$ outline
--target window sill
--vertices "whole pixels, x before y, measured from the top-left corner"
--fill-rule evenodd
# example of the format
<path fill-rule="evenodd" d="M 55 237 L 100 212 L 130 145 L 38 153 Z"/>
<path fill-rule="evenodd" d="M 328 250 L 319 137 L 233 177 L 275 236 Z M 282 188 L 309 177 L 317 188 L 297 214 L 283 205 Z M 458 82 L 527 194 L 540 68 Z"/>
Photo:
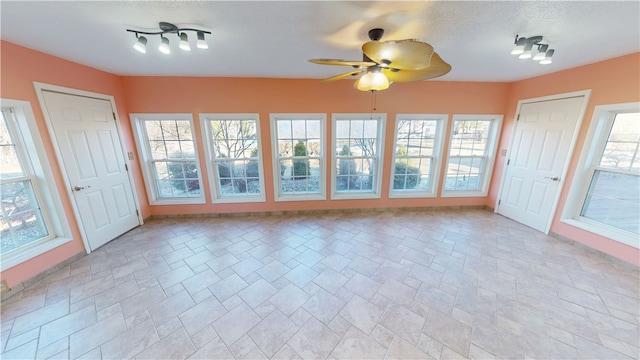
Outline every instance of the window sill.
<path fill-rule="evenodd" d="M 607 238 L 635 248 L 640 250 L 640 236 L 626 231 L 621 230 L 581 217 L 577 217 L 571 218 L 562 219 L 561 222 L 581 229 Z"/>
<path fill-rule="evenodd" d="M 205 204 L 206 202 L 204 198 L 199 197 L 197 198 L 188 198 L 172 199 L 168 199 L 154 200 L 150 201 L 150 205 L 152 206 L 161 205 L 182 205 L 201 204 Z"/>
<path fill-rule="evenodd" d="M 401 199 L 414 198 L 435 198 L 436 194 L 431 192 L 417 191 L 392 191 L 388 194 L 390 199 L 397 198 Z"/>
<path fill-rule="evenodd" d="M 355 193 L 341 192 L 339 193 L 333 193 L 331 197 L 331 200 L 347 200 L 368 199 L 378 199 L 382 196 L 378 193 L 371 192 Z"/>
<path fill-rule="evenodd" d="M 326 196 L 323 194 L 288 194 L 286 195 L 276 195 L 275 200 L 276 202 L 299 201 L 321 201 L 326 200 Z"/>
<path fill-rule="evenodd" d="M 0 271 L 4 271 L 15 266 L 32 259 L 69 242 L 72 241 L 72 238 L 59 237 L 47 240 L 41 240 L 9 252 L 6 254 L 2 255 L 2 261 L 0 267 Z"/>
<path fill-rule="evenodd" d="M 224 197 L 219 197 L 212 200 L 214 204 L 237 203 L 251 203 L 266 202 L 266 199 L 264 195 L 260 195 L 258 196 L 246 196 Z"/>
<path fill-rule="evenodd" d="M 443 191 L 441 197 L 486 197 L 487 193 L 486 192 L 476 191 Z"/>

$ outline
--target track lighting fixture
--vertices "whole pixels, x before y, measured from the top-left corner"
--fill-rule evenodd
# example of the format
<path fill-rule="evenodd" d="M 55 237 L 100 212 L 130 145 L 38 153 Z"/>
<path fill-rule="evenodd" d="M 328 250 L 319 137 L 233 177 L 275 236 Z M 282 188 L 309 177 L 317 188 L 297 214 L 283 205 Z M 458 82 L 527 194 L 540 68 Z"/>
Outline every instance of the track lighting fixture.
<path fill-rule="evenodd" d="M 179 39 L 179 48 L 185 51 L 190 51 L 191 49 L 186 32 L 191 31 L 196 32 L 197 36 L 197 47 L 201 49 L 207 49 L 208 46 L 205 40 L 205 34 L 211 34 L 211 32 L 205 30 L 190 28 L 180 28 L 173 24 L 165 22 L 160 22 L 159 25 L 160 31 L 154 32 L 150 32 L 128 29 L 126 31 L 135 33 L 137 41 L 133 46 L 133 48 L 142 53 L 146 53 L 147 38 L 144 36 L 140 36 L 140 34 L 147 35 L 160 35 L 160 43 L 158 47 L 159 51 L 165 54 L 170 54 L 171 52 L 169 39 L 163 35 L 170 33 L 173 33 L 177 35 Z"/>
<path fill-rule="evenodd" d="M 554 51 L 553 49 L 549 49 L 549 44 L 539 44 L 543 40 L 543 36 L 536 36 L 528 38 L 516 35 L 514 43 L 515 45 L 511 53 L 513 55 L 517 55 L 519 59 L 531 59 L 537 61 L 541 64 L 550 64 Z M 536 49 L 536 53 L 533 56 L 534 49 Z"/>

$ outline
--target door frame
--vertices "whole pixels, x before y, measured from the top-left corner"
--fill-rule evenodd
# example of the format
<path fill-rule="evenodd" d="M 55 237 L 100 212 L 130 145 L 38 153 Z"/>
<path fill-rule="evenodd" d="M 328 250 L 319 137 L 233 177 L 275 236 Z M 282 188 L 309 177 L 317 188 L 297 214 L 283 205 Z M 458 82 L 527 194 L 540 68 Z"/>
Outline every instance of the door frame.
<path fill-rule="evenodd" d="M 520 113 L 523 105 L 532 103 L 548 101 L 560 100 L 568 98 L 583 97 L 582 105 L 574 129 L 566 158 L 560 176 L 560 182 L 553 200 L 551 210 L 545 228 L 544 233 L 548 235 L 550 231 L 551 225 L 556 212 L 561 194 L 565 184 L 566 177 L 575 148 L 586 110 L 590 97 L 591 89 L 577 91 L 519 100 L 513 118 L 514 125 L 512 129 L 506 154 L 507 161 L 503 162 L 502 173 L 498 192 L 494 207 L 494 213 L 499 213 L 499 205 L 503 192 L 508 170 L 507 165 L 511 155 L 518 125 L 517 119 Z"/>
<path fill-rule="evenodd" d="M 54 129 L 52 120 L 49 115 L 43 93 L 45 91 L 50 91 L 69 95 L 87 97 L 96 99 L 109 101 L 115 117 L 115 123 L 118 136 L 118 141 L 122 150 L 123 160 L 128 168 L 132 169 L 127 155 L 128 151 L 124 144 L 122 130 L 114 96 L 98 93 L 33 81 L 36 93 L 52 144 L 65 186 L 67 198 L 70 201 L 86 253 L 88 254 L 92 251 L 85 231 L 83 222 L 73 192 L 71 183 L 62 155 Z M 133 176 L 130 169 L 127 173 L 129 183 L 131 187 L 135 208 L 139 210 L 140 206 Z M 143 224 L 143 220 L 139 211 L 137 211 L 137 217 L 139 226 Z"/>

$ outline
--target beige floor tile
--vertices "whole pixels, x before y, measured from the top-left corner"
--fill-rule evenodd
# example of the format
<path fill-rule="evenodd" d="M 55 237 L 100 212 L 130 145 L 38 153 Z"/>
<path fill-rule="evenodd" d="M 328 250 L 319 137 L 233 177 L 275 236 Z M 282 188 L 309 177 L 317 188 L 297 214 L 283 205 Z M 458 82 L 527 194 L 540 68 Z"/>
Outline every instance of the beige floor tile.
<path fill-rule="evenodd" d="M 356 295 L 351 298 L 351 299 L 340 312 L 340 314 L 344 319 L 363 332 L 368 335 L 370 335 L 376 325 L 381 318 L 384 312 L 384 310 L 377 307 L 360 297 Z"/>
<path fill-rule="evenodd" d="M 102 357 L 106 359 L 126 359 L 131 358 L 158 342 L 160 339 L 157 334 L 151 319 L 132 327 L 111 340 L 103 344 L 101 348 Z"/>
<path fill-rule="evenodd" d="M 248 332 L 249 335 L 265 355 L 270 358 L 288 341 L 291 336 L 297 332 L 298 328 L 290 319 L 279 311 L 275 310 Z"/>
<path fill-rule="evenodd" d="M 289 284 L 284 288 L 270 298 L 269 301 L 278 308 L 281 312 L 287 316 L 291 315 L 296 311 L 309 299 L 310 295 L 303 291 L 293 284 Z"/>
<path fill-rule="evenodd" d="M 185 330 L 181 328 L 164 339 L 155 343 L 142 352 L 136 355 L 136 359 L 180 359 L 185 358 L 194 353 L 196 349 L 193 346 Z"/>
<path fill-rule="evenodd" d="M 352 327 L 344 336 L 333 351 L 332 354 L 336 359 L 353 359 L 357 358 L 368 359 L 378 359 L 383 357 L 386 352 L 386 348 L 377 342 L 372 338 L 363 333 L 354 327 Z"/>

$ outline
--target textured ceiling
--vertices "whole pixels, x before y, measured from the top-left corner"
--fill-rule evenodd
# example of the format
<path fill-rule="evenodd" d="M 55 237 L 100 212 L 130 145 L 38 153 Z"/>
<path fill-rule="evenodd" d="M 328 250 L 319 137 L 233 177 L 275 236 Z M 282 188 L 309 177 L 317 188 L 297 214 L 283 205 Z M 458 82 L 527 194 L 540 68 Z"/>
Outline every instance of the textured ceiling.
<path fill-rule="evenodd" d="M 420 1 L 410 2 L 390 1 L 368 2 L 324 1 L 64 1 L 11 1 L 1 0 L 1 39 L 119 75 L 214 76 L 235 77 L 322 78 L 346 72 L 349 68 L 315 65 L 306 61 L 310 58 L 361 59 L 360 45 L 368 40 L 367 31 L 379 26 L 386 30 L 383 40 L 413 38 L 430 43 L 454 69 L 440 80 L 457 81 L 512 81 L 536 76 L 640 51 L 640 2 L 524 1 Z M 160 21 L 200 27 L 211 31 L 208 50 L 196 49 L 192 35 L 192 52 L 178 50 L 176 35 L 169 35 L 173 54 L 165 55 L 157 52 L 158 36 L 149 37 L 146 54 L 139 54 L 132 47 L 136 37 L 127 28 L 154 30 Z M 532 60 L 520 60 L 509 54 L 516 34 L 529 37 L 540 34 L 556 51 L 551 65 L 542 66 Z"/>

